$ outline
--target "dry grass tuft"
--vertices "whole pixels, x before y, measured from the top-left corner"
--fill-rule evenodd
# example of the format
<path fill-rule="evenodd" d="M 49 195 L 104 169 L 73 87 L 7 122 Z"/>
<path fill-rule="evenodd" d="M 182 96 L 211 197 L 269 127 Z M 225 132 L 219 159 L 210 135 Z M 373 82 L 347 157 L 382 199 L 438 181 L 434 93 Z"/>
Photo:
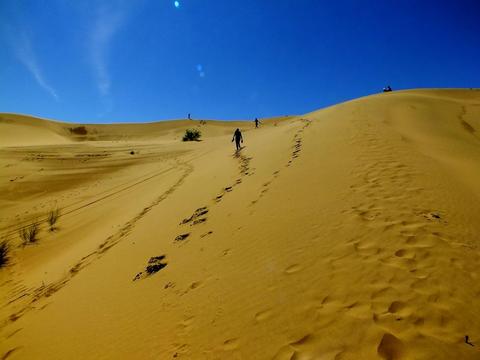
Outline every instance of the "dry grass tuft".
<path fill-rule="evenodd" d="M 38 240 L 37 237 L 39 231 L 39 227 L 37 223 L 35 222 L 30 225 L 21 229 L 20 229 L 19 233 L 24 245 L 26 245 L 34 243 Z"/>
<path fill-rule="evenodd" d="M 56 230 L 55 224 L 56 224 L 58 219 L 60 215 L 60 210 L 57 208 L 53 209 L 52 209 L 48 215 L 48 216 L 47 220 L 50 228 L 50 231 L 52 231 Z"/>

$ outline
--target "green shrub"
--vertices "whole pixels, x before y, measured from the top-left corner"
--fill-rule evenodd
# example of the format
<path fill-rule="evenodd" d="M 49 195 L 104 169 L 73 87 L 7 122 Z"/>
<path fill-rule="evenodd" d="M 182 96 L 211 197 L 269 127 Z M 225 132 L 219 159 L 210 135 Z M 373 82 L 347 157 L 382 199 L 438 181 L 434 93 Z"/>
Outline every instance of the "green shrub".
<path fill-rule="evenodd" d="M 185 141 L 199 141 L 200 137 L 201 137 L 201 133 L 199 130 L 195 129 L 187 129 L 185 132 L 185 133 L 182 140 Z"/>

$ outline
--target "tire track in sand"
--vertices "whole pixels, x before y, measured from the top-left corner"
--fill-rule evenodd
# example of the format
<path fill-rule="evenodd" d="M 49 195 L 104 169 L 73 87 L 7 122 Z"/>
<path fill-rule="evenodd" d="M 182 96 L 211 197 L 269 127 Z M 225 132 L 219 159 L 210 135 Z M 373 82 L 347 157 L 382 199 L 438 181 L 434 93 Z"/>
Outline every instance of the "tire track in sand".
<path fill-rule="evenodd" d="M 0 321 L 0 330 L 13 323 L 30 310 L 41 309 L 41 305 L 38 305 L 41 300 L 50 297 L 66 285 L 82 270 L 106 254 L 110 249 L 116 245 L 132 231 L 138 221 L 144 217 L 151 210 L 158 205 L 174 192 L 185 180 L 193 170 L 192 166 L 186 163 L 178 165 L 184 168 L 183 172 L 179 179 L 167 190 L 159 196 L 132 219 L 128 221 L 117 231 L 102 242 L 95 251 L 83 257 L 74 265 L 73 265 L 65 276 L 58 280 L 41 286 L 29 289 L 22 288 L 22 294 L 18 295 L 9 305 L 21 302 L 20 309 L 16 311 L 7 318 Z"/>

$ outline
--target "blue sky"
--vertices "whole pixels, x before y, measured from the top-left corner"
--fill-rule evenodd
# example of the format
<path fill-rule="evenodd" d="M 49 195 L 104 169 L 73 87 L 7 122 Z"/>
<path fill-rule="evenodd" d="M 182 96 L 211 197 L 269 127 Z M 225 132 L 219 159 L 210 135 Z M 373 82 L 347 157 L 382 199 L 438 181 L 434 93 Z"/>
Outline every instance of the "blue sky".
<path fill-rule="evenodd" d="M 129 122 L 184 118 L 191 112 L 193 118 L 218 119 L 240 119 L 304 113 L 346 100 L 377 92 L 388 83 L 395 89 L 426 87 L 480 87 L 480 0 L 371 0 L 262 0 L 118 0 L 114 1 L 32 0 L 0 0 L 0 112 L 14 112 L 67 121 L 86 122 Z"/>

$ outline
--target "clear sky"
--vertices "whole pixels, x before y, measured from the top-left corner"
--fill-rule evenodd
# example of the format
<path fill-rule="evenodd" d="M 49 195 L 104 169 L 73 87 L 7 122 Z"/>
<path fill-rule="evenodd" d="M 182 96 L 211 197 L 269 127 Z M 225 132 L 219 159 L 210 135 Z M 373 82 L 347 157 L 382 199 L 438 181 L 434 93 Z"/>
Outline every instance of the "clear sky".
<path fill-rule="evenodd" d="M 242 119 L 304 113 L 346 100 L 378 92 L 388 83 L 395 89 L 426 87 L 480 87 L 480 0 L 243 0 L 120 0 L 116 1 L 66 0 L 0 0 L 0 112 L 14 112 L 67 121 L 86 122 L 129 122 L 184 118 L 191 112 L 193 118 L 218 119 Z"/>

